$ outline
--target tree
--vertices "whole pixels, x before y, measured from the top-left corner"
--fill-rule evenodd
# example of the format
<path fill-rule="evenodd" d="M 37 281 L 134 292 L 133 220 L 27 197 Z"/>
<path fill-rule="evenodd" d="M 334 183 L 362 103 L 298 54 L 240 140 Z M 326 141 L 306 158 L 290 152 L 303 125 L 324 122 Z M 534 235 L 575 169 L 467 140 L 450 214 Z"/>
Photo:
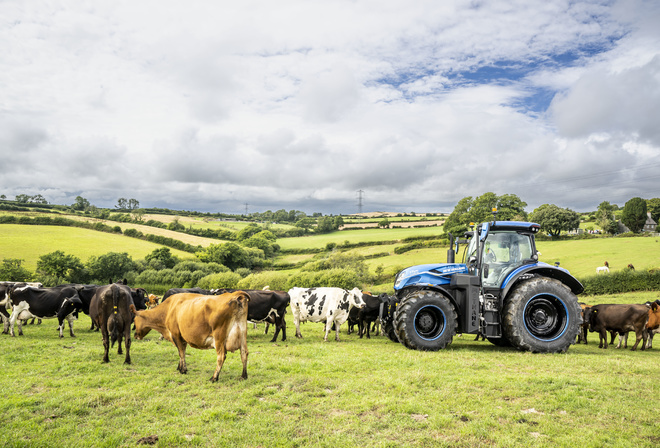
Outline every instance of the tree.
<path fill-rule="evenodd" d="M 232 270 L 235 270 L 242 267 L 251 267 L 252 265 L 249 253 L 244 248 L 237 244 L 232 242 L 220 244 L 212 244 L 206 248 L 205 252 L 199 252 L 197 255 L 201 261 L 210 262 L 215 262 L 223 265 Z"/>
<path fill-rule="evenodd" d="M 127 208 L 131 210 L 136 210 L 140 208 L 139 200 L 133 199 L 132 198 L 128 200 L 127 204 Z"/>
<path fill-rule="evenodd" d="M 647 212 L 651 212 L 652 219 L 657 223 L 660 223 L 660 198 L 654 198 L 646 201 L 647 203 Z"/>
<path fill-rule="evenodd" d="M 151 264 L 152 261 L 156 261 L 162 264 L 164 268 L 173 268 L 179 261 L 177 257 L 172 255 L 170 248 L 166 247 L 162 247 L 160 248 L 154 249 L 151 253 L 144 257 L 146 261 Z"/>
<path fill-rule="evenodd" d="M 90 202 L 86 199 L 80 196 L 76 196 L 75 202 L 72 206 L 73 209 L 83 211 L 87 210 L 90 206 Z"/>
<path fill-rule="evenodd" d="M 390 228 L 390 223 L 389 219 L 385 218 L 378 222 L 378 227 L 381 228 Z"/>
<path fill-rule="evenodd" d="M 609 222 L 614 219 L 614 213 L 613 215 L 614 207 L 607 201 L 603 201 L 598 207 L 596 217 L 597 224 L 604 229 L 608 226 Z"/>
<path fill-rule="evenodd" d="M 65 254 L 61 249 L 41 256 L 37 262 L 37 274 L 52 277 L 56 283 L 76 283 L 81 281 L 85 276 L 85 272 L 84 265 L 78 257 L 70 254 Z"/>
<path fill-rule="evenodd" d="M 645 200 L 638 197 L 634 197 L 625 203 L 621 216 L 621 222 L 633 232 L 637 233 L 641 231 L 647 219 L 647 205 Z"/>
<path fill-rule="evenodd" d="M 492 212 L 495 207 L 497 210 L 497 220 L 523 220 L 527 219 L 527 214 L 524 209 L 528 205 L 516 195 L 510 194 L 499 196 L 491 192 L 488 192 L 476 198 L 468 197 L 461 199 L 445 222 L 444 227 L 445 232 L 451 233 L 455 235 L 459 235 L 466 231 L 470 223 L 478 223 L 494 219 L 493 218 Z"/>
<path fill-rule="evenodd" d="M 319 233 L 327 233 L 331 232 L 336 229 L 334 226 L 334 218 L 327 216 L 322 216 L 317 219 L 317 223 L 316 232 Z"/>
<path fill-rule="evenodd" d="M 533 211 L 529 216 L 530 221 L 538 223 L 541 227 L 541 230 L 548 233 L 553 237 L 559 236 L 562 231 L 569 231 L 578 228 L 580 223 L 580 215 L 572 210 L 561 208 L 553 204 L 544 204 Z"/>
<path fill-rule="evenodd" d="M 110 280 L 116 281 L 124 278 L 127 273 L 135 269 L 135 264 L 130 256 L 126 253 L 109 252 L 109 253 L 96 257 L 92 256 L 87 263 L 90 276 L 95 280 L 104 282 Z"/>
<path fill-rule="evenodd" d="M 21 266 L 23 259 L 3 259 L 2 263 L 0 266 L 0 277 L 3 281 L 22 282 L 28 281 L 32 278 L 32 274 L 25 268 Z"/>
<path fill-rule="evenodd" d="M 119 198 L 115 207 L 116 208 L 122 210 L 124 210 L 128 208 L 128 202 L 126 198 Z"/>

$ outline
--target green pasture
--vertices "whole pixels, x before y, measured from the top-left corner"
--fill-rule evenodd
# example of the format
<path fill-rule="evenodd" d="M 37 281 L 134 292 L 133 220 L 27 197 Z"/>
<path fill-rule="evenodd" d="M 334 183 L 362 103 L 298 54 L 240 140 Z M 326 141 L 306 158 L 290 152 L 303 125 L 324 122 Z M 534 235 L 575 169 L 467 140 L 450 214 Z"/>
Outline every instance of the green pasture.
<path fill-rule="evenodd" d="M 604 237 L 600 238 L 577 240 L 545 241 L 537 241 L 537 248 L 541 253 L 540 260 L 552 264 L 559 261 L 561 267 L 568 269 L 575 277 L 596 275 L 596 268 L 604 265 L 605 260 L 609 263 L 610 271 L 624 270 L 629 264 L 633 264 L 636 269 L 660 268 L 660 238 L 654 237 L 634 237 L 622 238 Z"/>
<path fill-rule="evenodd" d="M 343 244 L 347 241 L 352 244 L 383 241 L 393 241 L 416 236 L 440 236 L 442 232 L 442 227 L 426 227 L 422 228 L 403 228 L 381 229 L 375 228 L 355 230 L 345 230 L 334 232 L 327 234 L 314 235 L 292 238 L 281 238 L 276 241 L 282 249 L 324 248 L 328 243 Z"/>
<path fill-rule="evenodd" d="M 361 339 L 341 328 L 341 341 L 323 342 L 321 324 L 308 323 L 302 326 L 303 339 L 296 339 L 291 314 L 287 314 L 287 341 L 269 342 L 273 334 L 263 335 L 263 325 L 248 331 L 248 380 L 240 380 L 241 368 L 239 352 L 228 354 L 218 383 L 209 383 L 215 364 L 215 351 L 188 349 L 188 375 L 180 375 L 176 369 L 178 358 L 176 348 L 153 331 L 142 341 L 132 340 L 132 365 L 126 365 L 114 346 L 108 364 L 102 363 L 101 334 L 89 331 L 89 318 L 83 314 L 74 326 L 77 337 L 57 337 L 55 320 L 24 327 L 24 336 L 1 335 L 3 350 L 0 356 L 3 427 L 0 445 L 7 447 L 134 447 L 142 437 L 157 436 L 155 447 L 467 447 L 656 447 L 660 441 L 654 397 L 660 393 L 660 346 L 648 351 L 598 349 L 595 334 L 589 333 L 589 345 L 573 345 L 566 354 L 533 354 L 474 341 L 472 335 L 457 336 L 447 349 L 437 352 L 411 351 L 383 336 Z M 643 303 L 650 295 L 627 294 L 624 303 Z"/>
<path fill-rule="evenodd" d="M 76 256 L 85 262 L 92 256 L 98 256 L 110 252 L 127 253 L 135 259 L 143 258 L 161 245 L 121 235 L 95 231 L 81 228 L 71 227 L 1 224 L 0 229 L 0 260 L 7 258 L 20 259 L 24 260 L 23 266 L 29 270 L 34 271 L 38 260 L 40 256 L 59 250 Z M 193 257 L 189 253 L 171 248 L 171 253 L 183 259 Z"/>

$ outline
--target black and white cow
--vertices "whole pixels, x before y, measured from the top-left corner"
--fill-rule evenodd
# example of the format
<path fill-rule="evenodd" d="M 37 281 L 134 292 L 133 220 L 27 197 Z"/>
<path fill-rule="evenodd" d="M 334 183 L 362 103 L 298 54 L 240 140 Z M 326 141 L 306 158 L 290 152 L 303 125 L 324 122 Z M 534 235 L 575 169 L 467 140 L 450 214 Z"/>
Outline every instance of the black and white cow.
<path fill-rule="evenodd" d="M 82 308 L 82 302 L 75 287 L 66 285 L 62 287 L 42 288 L 36 288 L 28 286 L 13 286 L 9 293 L 9 300 L 13 308 L 10 318 L 10 335 L 15 337 L 14 328 L 15 323 L 18 319 L 19 325 L 18 334 L 22 335 L 22 325 L 21 320 L 35 317 L 43 319 L 52 318 L 57 318 L 60 337 L 63 337 L 64 321 L 68 321 L 71 337 L 75 337 L 72 326 L 75 318 L 74 314 Z"/>
<path fill-rule="evenodd" d="M 293 288 L 288 291 L 290 298 L 292 311 L 296 328 L 296 337 L 301 338 L 300 323 L 308 321 L 315 322 L 325 322 L 325 334 L 324 339 L 326 342 L 333 323 L 336 327 L 336 340 L 339 341 L 339 333 L 340 325 L 347 321 L 350 310 L 354 307 L 363 308 L 365 304 L 362 298 L 362 293 L 357 287 L 350 291 L 341 288 L 321 287 L 319 288 Z"/>
<path fill-rule="evenodd" d="M 6 308 L 9 304 L 9 292 L 14 283 L 4 282 L 0 284 L 0 317 L 3 323 L 3 334 L 7 334 L 9 331 L 9 321 L 10 315 Z"/>
<path fill-rule="evenodd" d="M 290 301 L 290 297 L 288 293 L 283 291 L 259 290 L 241 290 L 249 294 L 248 311 L 247 320 L 255 323 L 260 322 L 271 323 L 275 325 L 275 334 L 270 342 L 276 342 L 280 331 L 282 331 L 282 341 L 286 341 L 286 321 L 285 319 L 286 309 Z M 213 290 L 213 294 L 220 294 L 239 291 L 232 289 L 221 289 L 217 290 Z"/>

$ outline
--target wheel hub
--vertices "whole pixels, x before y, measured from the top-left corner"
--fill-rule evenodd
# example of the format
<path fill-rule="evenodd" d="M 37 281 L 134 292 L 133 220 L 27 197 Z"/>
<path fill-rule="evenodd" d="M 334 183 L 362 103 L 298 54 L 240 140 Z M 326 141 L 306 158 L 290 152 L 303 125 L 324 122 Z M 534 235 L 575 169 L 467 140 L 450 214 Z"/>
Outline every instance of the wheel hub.
<path fill-rule="evenodd" d="M 539 338 L 550 338 L 556 336 L 563 328 L 566 322 L 566 316 L 563 307 L 557 302 L 556 298 L 549 296 L 538 296 L 529 301 L 526 308 L 524 317 L 525 323 L 530 333 Z"/>

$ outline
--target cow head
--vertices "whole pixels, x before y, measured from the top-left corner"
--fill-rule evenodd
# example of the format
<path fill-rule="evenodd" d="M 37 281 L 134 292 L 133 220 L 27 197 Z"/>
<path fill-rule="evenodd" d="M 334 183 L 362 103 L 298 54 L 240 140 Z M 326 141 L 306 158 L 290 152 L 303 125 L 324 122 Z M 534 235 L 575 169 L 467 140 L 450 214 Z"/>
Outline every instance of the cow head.
<path fill-rule="evenodd" d="M 363 295 L 362 291 L 358 288 L 357 287 L 350 291 L 349 292 L 349 304 L 351 307 L 364 308 L 366 304 L 365 303 L 363 299 Z"/>
<path fill-rule="evenodd" d="M 134 304 L 130 304 L 129 308 L 132 313 L 135 317 L 134 319 L 135 331 L 134 336 L 136 340 L 141 340 L 150 332 L 151 328 L 146 326 L 146 322 L 145 318 L 141 316 L 142 311 L 137 310 Z"/>
<path fill-rule="evenodd" d="M 647 324 L 647 329 L 654 329 L 660 327 L 660 304 L 656 301 L 650 305 L 651 309 L 649 311 L 649 318 Z"/>

